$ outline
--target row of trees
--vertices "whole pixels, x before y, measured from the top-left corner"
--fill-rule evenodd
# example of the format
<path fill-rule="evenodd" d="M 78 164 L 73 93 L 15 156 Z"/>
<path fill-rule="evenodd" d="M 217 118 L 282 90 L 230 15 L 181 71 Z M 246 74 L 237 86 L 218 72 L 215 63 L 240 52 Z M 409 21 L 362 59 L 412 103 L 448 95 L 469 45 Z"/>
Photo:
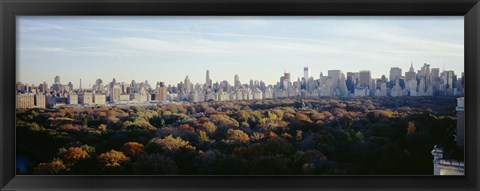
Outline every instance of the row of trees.
<path fill-rule="evenodd" d="M 430 152 L 435 144 L 440 144 L 446 148 L 454 146 L 453 136 L 456 120 L 454 111 L 456 99 L 448 97 L 418 98 L 331 98 L 298 100 L 292 99 L 225 102 L 213 102 L 155 105 L 148 107 L 115 107 L 40 109 L 17 109 L 17 156 L 26 159 L 16 165 L 20 174 L 349 174 L 432 174 L 432 157 Z"/>

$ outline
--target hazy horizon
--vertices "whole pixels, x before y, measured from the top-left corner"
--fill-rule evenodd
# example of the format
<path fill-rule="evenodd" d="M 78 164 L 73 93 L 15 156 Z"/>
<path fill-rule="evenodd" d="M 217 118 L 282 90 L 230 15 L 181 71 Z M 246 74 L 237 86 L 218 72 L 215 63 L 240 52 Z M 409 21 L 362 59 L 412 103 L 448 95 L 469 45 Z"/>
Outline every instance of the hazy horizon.
<path fill-rule="evenodd" d="M 411 61 L 416 72 L 427 62 L 433 68 L 453 70 L 459 78 L 464 70 L 464 25 L 462 16 L 410 17 L 344 17 L 319 16 L 299 17 L 277 17 L 185 16 L 126 17 L 58 16 L 19 16 L 17 26 L 17 81 L 37 85 L 45 81 L 51 85 L 55 76 L 60 76 L 62 84 L 73 83 L 77 89 L 81 77 L 84 88 L 94 84 L 96 79 L 101 78 L 107 84 L 114 78 L 119 82 L 143 82 L 147 79 L 151 85 L 161 81 L 174 86 L 188 76 L 193 83 L 205 83 L 205 71 L 210 70 L 210 77 L 214 83 L 226 80 L 233 84 L 234 75 L 238 74 L 242 83 L 247 83 L 250 79 L 262 81 L 268 84 L 275 84 L 285 70 L 291 74 L 292 80 L 303 77 L 303 67 L 309 67 L 311 74 L 316 80 L 322 71 L 325 76 L 328 70 L 340 70 L 344 73 L 370 69 L 373 78 L 388 77 L 391 67 L 400 67 L 403 75 L 409 69 Z"/>

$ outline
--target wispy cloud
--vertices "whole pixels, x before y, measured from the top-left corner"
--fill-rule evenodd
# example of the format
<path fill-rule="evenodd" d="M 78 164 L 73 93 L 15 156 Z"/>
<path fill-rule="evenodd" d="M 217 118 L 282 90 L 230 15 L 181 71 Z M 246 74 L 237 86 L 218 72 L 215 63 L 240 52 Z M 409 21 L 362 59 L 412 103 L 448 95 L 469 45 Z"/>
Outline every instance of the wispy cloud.
<path fill-rule="evenodd" d="M 68 51 L 63 48 L 57 47 L 24 47 L 22 46 L 17 48 L 19 49 L 17 50 L 22 51 L 28 51 L 45 52 L 66 52 Z"/>
<path fill-rule="evenodd" d="M 57 25 L 48 24 L 44 23 L 45 24 L 36 24 L 26 27 L 20 27 L 19 30 L 21 32 L 32 32 L 48 30 L 60 30 L 64 29 L 64 27 Z"/>
<path fill-rule="evenodd" d="M 129 57 L 138 56 L 142 53 L 137 51 L 132 50 L 120 49 L 109 49 L 99 50 L 98 47 L 93 47 L 82 48 L 82 47 L 74 49 L 68 49 L 60 47 L 51 47 L 31 46 L 21 46 L 16 49 L 20 51 L 22 55 L 29 52 L 44 53 L 60 53 L 65 56 L 68 55 L 77 57 L 86 56 L 95 56 L 118 57 Z"/>
<path fill-rule="evenodd" d="M 458 72 L 463 70 L 463 20 L 448 20 L 450 28 L 446 28 L 442 19 L 429 19 L 435 22 L 410 19 L 395 19 L 383 18 L 378 21 L 374 18 L 349 19 L 344 17 L 337 20 L 324 20 L 320 17 L 297 18 L 293 19 L 286 17 L 222 17 L 205 19 L 196 17 L 150 17 L 146 18 L 118 17 L 107 18 L 103 17 L 63 17 L 59 20 L 54 17 L 35 17 L 31 19 L 21 16 L 19 28 L 19 50 L 23 66 L 38 63 L 50 63 L 58 73 L 76 71 L 85 75 L 94 75 L 84 71 L 86 67 L 95 68 L 95 79 L 104 75 L 111 77 L 126 76 L 130 79 L 156 81 L 161 80 L 173 85 L 182 76 L 188 74 L 192 80 L 205 78 L 200 71 L 210 68 L 213 75 L 220 79 L 230 79 L 234 74 L 238 74 L 243 78 L 259 76 L 270 83 L 278 80 L 277 69 L 281 73 L 285 68 L 292 72 L 292 76 L 301 75 L 302 66 L 309 66 L 317 75 L 330 69 L 339 69 L 345 71 L 354 71 L 362 69 L 370 69 L 374 78 L 388 73 L 390 66 L 408 67 L 411 59 L 415 62 L 432 62 L 432 67 L 440 67 L 440 63 L 446 63 Z M 30 78 L 35 76 L 26 71 L 20 78 Z M 170 68 L 180 66 L 182 70 L 174 71 Z M 115 70 L 108 66 L 114 66 Z"/>

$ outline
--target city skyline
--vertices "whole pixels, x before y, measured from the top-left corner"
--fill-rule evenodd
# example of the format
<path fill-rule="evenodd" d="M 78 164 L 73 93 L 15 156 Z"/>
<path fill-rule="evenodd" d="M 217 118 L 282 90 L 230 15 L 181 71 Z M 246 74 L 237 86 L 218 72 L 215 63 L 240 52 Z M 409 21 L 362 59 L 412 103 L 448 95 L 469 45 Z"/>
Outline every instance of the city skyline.
<path fill-rule="evenodd" d="M 220 83 L 224 80 L 217 80 L 214 78 L 212 78 L 212 70 L 204 70 L 203 73 L 204 77 L 203 81 L 194 81 L 187 75 L 178 78 L 176 83 L 171 84 L 163 82 L 162 80 L 150 81 L 147 80 L 149 85 L 153 88 L 158 82 L 165 83 L 165 85 L 174 87 L 178 85 L 178 83 L 183 83 L 186 77 L 188 77 L 193 86 L 196 84 L 202 85 L 206 84 L 206 76 L 210 79 L 212 84 Z M 106 85 L 110 83 L 115 79 L 116 83 L 121 83 L 130 84 L 133 80 L 137 83 L 142 83 L 146 81 L 144 80 L 133 79 L 126 81 L 121 81 L 114 77 L 115 78 L 110 79 L 97 78 L 92 82 L 86 82 L 80 78 L 78 79 L 79 85 L 74 87 L 74 89 L 80 89 L 80 82 L 83 90 L 91 89 L 94 84 L 95 86 L 95 81 L 99 79 L 102 80 L 103 84 Z M 61 75 L 57 75 L 52 77 L 51 81 L 44 81 L 33 83 L 27 83 L 20 81 L 16 81 L 24 84 L 33 85 L 37 86 L 45 82 L 49 87 L 56 83 L 57 77 L 59 77 L 59 84 L 67 85 L 67 84 L 71 83 L 63 81 Z M 305 75 L 305 68 L 309 70 L 308 76 L 314 80 L 318 80 L 320 77 L 320 75 L 316 76 L 312 75 L 312 71 L 306 66 L 301 68 L 303 73 L 302 76 L 291 76 L 290 82 L 296 82 L 299 78 L 301 82 Z M 237 75 L 232 76 L 231 80 L 225 79 L 231 86 L 235 86 L 235 76 L 238 76 L 240 81 L 242 85 L 250 83 L 250 79 L 246 80 L 242 80 L 241 76 Z M 280 80 L 270 84 L 261 79 L 255 78 L 257 79 L 252 79 L 253 81 L 264 82 L 266 86 L 272 85 L 273 86 L 280 82 Z M 343 74 L 346 78 L 348 72 L 358 73 L 362 71 L 369 71 L 371 70 L 351 71 L 344 71 L 340 70 L 340 74 Z M 405 74 L 410 70 L 401 68 L 401 77 L 406 78 Z M 388 71 L 381 75 L 384 76 L 390 81 L 391 77 L 389 76 L 391 71 Z M 328 71 L 337 71 L 337 69 L 333 69 L 331 70 L 327 70 L 327 72 L 322 72 L 323 76 L 329 76 Z M 278 80 L 284 75 L 284 72 L 291 74 L 288 70 L 278 74 Z M 454 72 L 457 78 L 462 78 L 463 73 L 458 73 Z M 417 68 L 414 67 L 414 72 L 416 73 L 420 71 L 421 67 Z M 381 76 L 375 77 L 371 75 L 371 79 L 381 79 Z M 454 71 L 447 69 L 444 70 L 439 68 L 440 72 L 447 71 Z M 437 67 L 433 67 L 429 64 L 430 70 Z M 391 69 L 399 67 L 391 67 Z M 72 84 L 76 83 L 71 82 Z"/>
<path fill-rule="evenodd" d="M 389 67 L 401 67 L 403 72 L 407 71 L 412 61 L 416 71 L 425 63 L 443 69 L 454 70 L 458 76 L 464 71 L 463 56 L 463 17 L 292 17 L 54 17 L 20 16 L 18 20 L 17 81 L 38 85 L 44 81 L 51 84 L 55 75 L 61 76 L 64 84 L 71 82 L 78 88 L 80 77 L 85 88 L 99 78 L 105 81 L 111 81 L 114 77 L 118 81 L 129 82 L 136 79 L 143 81 L 147 80 L 152 84 L 161 81 L 174 86 L 188 75 L 192 82 L 204 83 L 205 71 L 210 70 L 213 83 L 225 80 L 232 82 L 235 74 L 239 75 L 242 83 L 247 83 L 250 79 L 262 81 L 268 84 L 275 84 L 286 69 L 291 75 L 293 80 L 303 76 L 303 66 L 309 67 L 312 76 L 317 79 L 322 71 L 325 76 L 328 70 L 340 69 L 345 73 L 350 71 L 371 70 L 372 78 L 380 78 L 382 74 L 388 76 Z"/>

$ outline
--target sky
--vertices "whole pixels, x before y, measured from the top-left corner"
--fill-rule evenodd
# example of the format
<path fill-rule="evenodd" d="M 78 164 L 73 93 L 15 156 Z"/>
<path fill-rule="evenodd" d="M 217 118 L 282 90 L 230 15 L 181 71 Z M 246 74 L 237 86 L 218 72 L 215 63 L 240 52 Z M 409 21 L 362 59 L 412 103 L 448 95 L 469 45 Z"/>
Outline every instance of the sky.
<path fill-rule="evenodd" d="M 62 85 L 72 82 L 77 89 L 81 78 L 83 88 L 93 85 L 96 79 L 102 79 L 105 84 L 111 82 L 114 77 L 119 82 L 142 82 L 146 80 L 153 85 L 160 81 L 174 86 L 188 76 L 193 83 L 205 83 L 206 70 L 210 70 L 210 76 L 213 82 L 227 80 L 233 85 L 234 74 L 238 74 L 242 83 L 248 83 L 250 79 L 262 81 L 274 85 L 280 78 L 284 71 L 291 73 L 293 80 L 303 77 L 303 67 L 309 67 L 310 75 L 317 79 L 322 71 L 325 76 L 331 70 L 340 70 L 344 73 L 370 69 L 373 78 L 388 77 L 391 67 L 400 67 L 403 73 L 408 70 L 412 61 L 415 71 L 419 70 L 424 63 L 429 63 L 431 68 L 454 70 L 458 77 L 464 70 L 464 16 L 366 16 L 362 17 L 338 16 L 17 16 L 17 81 L 37 85 L 44 82 L 52 84 L 56 75 L 60 76 Z"/>

